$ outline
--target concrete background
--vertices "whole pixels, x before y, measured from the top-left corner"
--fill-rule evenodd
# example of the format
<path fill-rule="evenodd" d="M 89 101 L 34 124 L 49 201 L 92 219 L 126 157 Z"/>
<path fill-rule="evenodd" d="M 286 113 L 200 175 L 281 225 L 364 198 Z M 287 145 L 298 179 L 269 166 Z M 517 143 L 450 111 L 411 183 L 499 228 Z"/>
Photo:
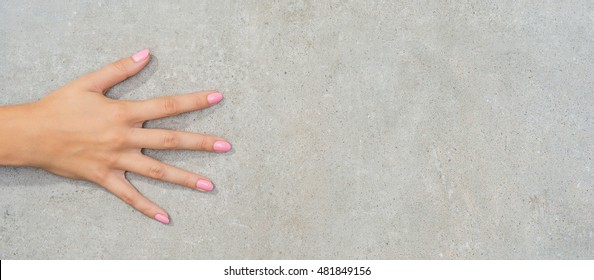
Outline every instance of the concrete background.
<path fill-rule="evenodd" d="M 169 211 L 173 223 L 166 227 L 142 215 L 102 189 L 85 182 L 65 179 L 31 168 L 0 168 L 0 259 L 130 259 L 293 259 L 376 259 L 426 258 L 433 259 L 590 259 L 594 258 L 594 1 L 188 1 L 180 2 L 110 1 L 0 1 L 0 105 L 34 101 L 79 75 L 148 46 L 154 59 L 144 72 L 115 88 L 108 95 L 117 99 L 138 99 L 217 88 L 227 96 L 219 107 L 152 122 L 146 126 L 219 134 L 231 140 L 235 151 L 227 155 L 182 151 L 146 151 L 149 156 L 210 176 L 218 189 L 209 195 L 130 174 L 130 178 L 140 191 Z"/>

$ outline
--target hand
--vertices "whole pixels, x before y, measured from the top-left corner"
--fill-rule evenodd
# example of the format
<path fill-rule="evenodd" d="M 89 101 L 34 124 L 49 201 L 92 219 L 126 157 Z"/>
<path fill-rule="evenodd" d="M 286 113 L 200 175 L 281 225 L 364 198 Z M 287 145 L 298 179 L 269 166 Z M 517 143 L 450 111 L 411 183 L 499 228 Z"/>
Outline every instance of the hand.
<path fill-rule="evenodd" d="M 21 117 L 13 122 L 10 131 L 14 136 L 8 146 L 21 160 L 18 165 L 27 165 L 41 168 L 58 175 L 72 178 L 88 180 L 105 188 L 142 213 L 163 223 L 169 223 L 169 217 L 166 211 L 139 193 L 124 176 L 127 170 L 147 177 L 177 184 L 201 191 L 209 191 L 213 189 L 211 181 L 206 177 L 162 163 L 141 153 L 141 148 L 156 149 L 177 149 L 198 150 L 214 152 L 227 152 L 232 148 L 225 139 L 213 136 L 186 132 L 141 128 L 144 121 L 180 114 L 209 107 L 220 102 L 224 96 L 214 90 L 182 95 L 164 97 L 142 101 L 122 101 L 109 99 L 103 95 L 108 89 L 134 75 L 146 66 L 150 59 L 150 52 L 146 49 L 130 57 L 124 58 L 97 71 L 80 77 L 36 102 L 12 107 L 13 113 Z M 5 144 L 0 137 L 0 144 Z M 5 155 L 11 154 L 6 150 Z"/>

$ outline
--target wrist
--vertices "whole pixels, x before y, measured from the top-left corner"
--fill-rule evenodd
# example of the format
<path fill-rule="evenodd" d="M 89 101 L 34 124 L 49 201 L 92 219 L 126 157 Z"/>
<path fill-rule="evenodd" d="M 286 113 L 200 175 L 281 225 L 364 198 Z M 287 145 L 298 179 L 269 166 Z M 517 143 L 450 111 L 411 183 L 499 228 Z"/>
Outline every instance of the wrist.
<path fill-rule="evenodd" d="M 33 164 L 36 142 L 37 140 L 34 134 L 32 115 L 33 109 L 33 103 L 25 104 L 5 106 L 0 106 L 0 166 L 29 166 Z"/>

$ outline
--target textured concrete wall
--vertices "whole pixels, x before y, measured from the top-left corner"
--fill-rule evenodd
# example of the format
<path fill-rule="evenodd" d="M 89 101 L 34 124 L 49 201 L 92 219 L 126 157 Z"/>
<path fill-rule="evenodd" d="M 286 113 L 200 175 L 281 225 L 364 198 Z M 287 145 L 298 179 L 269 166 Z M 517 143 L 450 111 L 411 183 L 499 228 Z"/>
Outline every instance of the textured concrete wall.
<path fill-rule="evenodd" d="M 173 224 L 166 226 L 147 218 L 102 189 L 85 182 L 60 178 L 36 169 L 0 167 L 0 258 L 155 258 L 159 259 L 328 258 L 594 258 L 594 2 L 586 1 L 157 1 L 34 1 L 0 1 L 0 105 L 33 101 L 81 74 L 148 46 L 154 59 L 141 74 L 113 89 L 108 96 L 117 99 L 138 99 L 215 88 L 227 95 L 225 101 L 215 108 L 151 122 L 146 126 L 219 134 L 234 143 L 233 153 L 223 155 L 184 151 L 145 151 L 151 157 L 210 176 L 218 188 L 209 195 L 130 174 L 129 178 L 141 192 L 170 212 Z"/>

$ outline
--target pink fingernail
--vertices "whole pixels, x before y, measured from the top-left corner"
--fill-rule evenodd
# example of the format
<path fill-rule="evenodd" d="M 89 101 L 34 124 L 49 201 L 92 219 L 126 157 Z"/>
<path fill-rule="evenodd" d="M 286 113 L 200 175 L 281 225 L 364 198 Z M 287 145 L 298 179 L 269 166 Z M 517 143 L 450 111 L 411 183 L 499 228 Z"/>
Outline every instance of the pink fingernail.
<path fill-rule="evenodd" d="M 212 105 L 213 104 L 219 103 L 223 98 L 223 95 L 221 93 L 217 92 L 216 92 L 208 95 L 207 98 L 208 103 Z"/>
<path fill-rule="evenodd" d="M 145 49 L 133 55 L 132 58 L 134 62 L 139 62 L 145 60 L 149 55 L 149 49 Z"/>
<path fill-rule="evenodd" d="M 207 180 L 201 179 L 197 181 L 196 187 L 202 190 L 206 191 L 210 191 L 214 188 L 213 184 L 209 181 Z"/>
<path fill-rule="evenodd" d="M 156 214 L 154 218 L 158 221 L 164 224 L 169 224 L 170 220 L 169 219 L 166 215 L 160 214 Z"/>
<path fill-rule="evenodd" d="M 222 152 L 228 152 L 230 149 L 231 151 L 231 146 L 228 142 L 220 140 L 214 143 L 213 148 L 215 151 Z"/>

